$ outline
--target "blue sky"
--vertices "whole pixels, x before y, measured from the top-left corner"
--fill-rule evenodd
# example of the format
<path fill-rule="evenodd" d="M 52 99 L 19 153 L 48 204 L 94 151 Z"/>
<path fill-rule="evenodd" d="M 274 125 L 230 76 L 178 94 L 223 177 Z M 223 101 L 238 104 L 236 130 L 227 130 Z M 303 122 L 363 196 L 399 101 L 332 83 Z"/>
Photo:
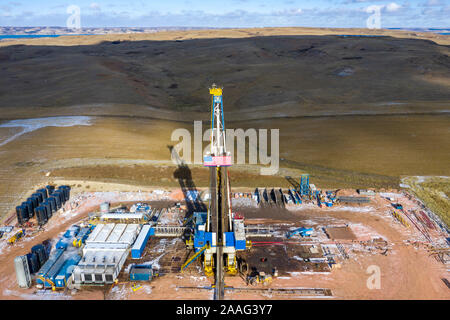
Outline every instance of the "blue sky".
<path fill-rule="evenodd" d="M 381 7 L 381 28 L 394 27 L 450 27 L 450 0 L 346 0 L 221 0 L 116 0 L 49 0 L 45 1 L 35 0 L 0 0 L 0 26 L 65 26 L 68 17 L 67 8 L 71 5 L 80 6 L 82 27 L 159 27 L 176 26 L 199 27 L 251 27 L 284 26 L 335 27 L 366 27 L 366 21 L 371 14 L 366 11 L 369 6 L 376 5 Z"/>

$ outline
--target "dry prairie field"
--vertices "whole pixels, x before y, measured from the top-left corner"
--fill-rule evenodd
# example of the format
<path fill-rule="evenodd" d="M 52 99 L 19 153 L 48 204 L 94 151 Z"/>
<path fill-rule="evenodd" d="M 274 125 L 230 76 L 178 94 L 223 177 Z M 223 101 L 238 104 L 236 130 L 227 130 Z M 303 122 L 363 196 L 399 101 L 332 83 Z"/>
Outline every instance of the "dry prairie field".
<path fill-rule="evenodd" d="M 450 115 L 450 59 L 449 36 L 398 31 L 386 31 L 292 28 L 266 28 L 160 32 L 152 34 L 89 36 L 30 39 L 0 42 L 0 216 L 6 216 L 26 197 L 33 186 L 63 179 L 174 187 L 179 185 L 174 173 L 177 167 L 170 161 L 171 132 L 179 127 L 193 131 L 193 120 L 203 120 L 204 128 L 208 125 L 210 106 L 209 86 L 214 82 L 223 87 L 226 128 L 280 129 L 280 172 L 273 176 L 261 176 L 254 165 L 234 166 L 230 172 L 233 187 L 290 186 L 284 176 L 296 177 L 305 172 L 311 174 L 311 182 L 322 188 L 396 188 L 404 176 L 450 176 Z M 208 171 L 199 166 L 192 166 L 194 182 L 200 187 L 208 187 Z M 342 34 L 368 35 L 372 37 L 343 37 Z"/>

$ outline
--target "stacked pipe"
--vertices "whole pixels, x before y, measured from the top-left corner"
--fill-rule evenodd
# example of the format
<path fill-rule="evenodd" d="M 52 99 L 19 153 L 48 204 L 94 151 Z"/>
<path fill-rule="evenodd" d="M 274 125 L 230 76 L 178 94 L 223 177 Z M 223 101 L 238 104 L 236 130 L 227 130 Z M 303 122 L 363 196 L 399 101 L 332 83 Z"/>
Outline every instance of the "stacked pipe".
<path fill-rule="evenodd" d="M 47 223 L 50 218 L 52 217 L 53 213 L 60 209 L 70 197 L 70 187 L 65 185 L 59 186 L 57 190 L 55 190 L 55 186 L 48 185 L 44 188 L 40 188 L 34 193 L 24 202 L 19 206 L 16 207 L 16 211 L 18 223 L 21 225 L 35 216 L 39 226 L 41 226 Z"/>

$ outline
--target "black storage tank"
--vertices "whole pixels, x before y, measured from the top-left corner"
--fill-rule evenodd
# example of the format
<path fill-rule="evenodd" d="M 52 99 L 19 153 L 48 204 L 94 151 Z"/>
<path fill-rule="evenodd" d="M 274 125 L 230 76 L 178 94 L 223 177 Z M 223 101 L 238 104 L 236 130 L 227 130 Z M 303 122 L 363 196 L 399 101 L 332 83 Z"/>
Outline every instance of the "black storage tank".
<path fill-rule="evenodd" d="M 49 185 L 46 186 L 48 196 L 50 197 L 50 195 L 54 192 L 55 188 L 55 186 Z"/>
<path fill-rule="evenodd" d="M 60 209 L 63 204 L 62 197 L 62 192 L 60 191 L 56 191 L 51 195 L 56 198 L 57 206 L 58 209 Z"/>
<path fill-rule="evenodd" d="M 23 222 L 27 222 L 29 219 L 28 207 L 27 206 L 22 204 L 20 207 L 21 207 L 22 220 Z"/>
<path fill-rule="evenodd" d="M 18 224 L 22 225 L 21 224 L 24 222 L 22 218 L 22 206 L 17 206 L 16 208 L 16 212 L 18 223 Z"/>
<path fill-rule="evenodd" d="M 26 201 L 27 201 L 31 202 L 33 210 L 34 210 L 34 208 L 38 205 L 36 204 L 35 206 L 35 199 L 34 201 L 33 197 L 28 197 Z"/>
<path fill-rule="evenodd" d="M 66 201 L 65 191 L 64 188 L 60 188 L 62 189 L 58 189 L 58 191 L 55 191 L 60 194 L 60 198 L 63 206 Z"/>
<path fill-rule="evenodd" d="M 40 206 L 36 208 L 35 211 L 38 223 L 41 226 L 45 224 L 46 223 L 46 219 L 45 210 L 43 207 Z"/>
<path fill-rule="evenodd" d="M 48 200 L 47 198 L 43 203 L 42 205 L 46 207 L 48 219 L 50 219 L 52 216 L 52 207 L 49 201 Z"/>
<path fill-rule="evenodd" d="M 30 257 L 29 262 L 30 272 L 33 273 L 37 273 L 39 270 L 41 266 L 39 262 L 39 258 L 37 254 L 35 253 L 29 253 Z M 27 255 L 27 260 L 28 258 L 28 253 Z"/>
<path fill-rule="evenodd" d="M 37 206 L 38 208 L 39 203 L 39 199 L 37 195 L 33 195 L 28 199 L 32 199 L 30 200 L 33 202 L 34 210 Z"/>
<path fill-rule="evenodd" d="M 39 261 L 39 263 L 41 266 L 47 261 L 47 257 L 44 246 L 43 244 L 39 244 L 34 246 L 31 248 L 31 253 L 36 253 L 38 257 Z"/>
<path fill-rule="evenodd" d="M 37 193 L 41 193 L 43 197 L 43 201 L 44 200 L 48 197 L 47 193 L 47 189 L 46 188 L 43 188 L 39 189 L 35 192 Z"/>
<path fill-rule="evenodd" d="M 58 189 L 63 191 L 65 199 L 65 201 L 64 202 L 69 200 L 70 196 L 70 186 L 64 185 L 62 187 L 61 185 Z"/>
<path fill-rule="evenodd" d="M 38 198 L 38 203 L 40 204 L 43 200 L 43 195 L 41 193 L 37 192 L 35 193 L 33 193 L 32 196 L 34 196 Z"/>
<path fill-rule="evenodd" d="M 47 199 L 50 204 L 52 208 L 52 211 L 55 212 L 58 210 L 56 199 L 53 195 L 51 196 Z"/>
<path fill-rule="evenodd" d="M 27 207 L 28 215 L 29 219 L 31 219 L 34 215 L 33 205 L 31 201 L 26 201 L 21 204 L 24 205 Z"/>

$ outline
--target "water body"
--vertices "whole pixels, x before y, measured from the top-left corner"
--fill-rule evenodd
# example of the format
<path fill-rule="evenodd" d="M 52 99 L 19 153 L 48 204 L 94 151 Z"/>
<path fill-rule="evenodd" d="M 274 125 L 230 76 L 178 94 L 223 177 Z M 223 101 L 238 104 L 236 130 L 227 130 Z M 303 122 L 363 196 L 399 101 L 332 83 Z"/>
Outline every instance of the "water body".
<path fill-rule="evenodd" d="M 21 131 L 4 140 L 0 142 L 0 147 L 12 141 L 22 135 L 26 133 L 34 131 L 42 128 L 51 126 L 56 127 L 67 127 L 84 125 L 85 126 L 91 124 L 91 117 L 85 116 L 71 116 L 67 117 L 50 117 L 44 118 L 24 119 L 12 120 L 2 124 L 0 124 L 0 128 L 21 128 Z"/>
<path fill-rule="evenodd" d="M 76 36 L 93 35 L 91 34 L 74 34 L 54 35 L 36 35 L 32 34 L 28 35 L 1 35 L 0 33 L 0 40 L 3 39 L 14 39 L 41 38 L 54 38 L 62 36 Z"/>
<path fill-rule="evenodd" d="M 0 39 L 14 39 L 31 38 L 43 38 L 47 37 L 54 38 L 61 36 L 59 35 L 0 35 Z"/>

